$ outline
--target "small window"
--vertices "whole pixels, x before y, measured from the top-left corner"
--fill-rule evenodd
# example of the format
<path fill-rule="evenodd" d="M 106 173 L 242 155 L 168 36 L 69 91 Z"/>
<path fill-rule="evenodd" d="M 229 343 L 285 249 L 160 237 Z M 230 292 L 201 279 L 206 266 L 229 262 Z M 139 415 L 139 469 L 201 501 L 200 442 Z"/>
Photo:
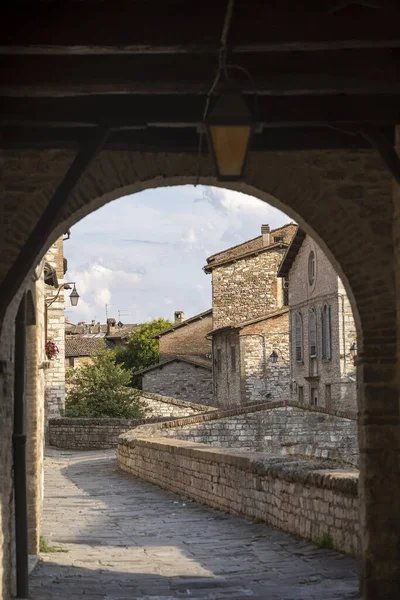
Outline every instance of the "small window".
<path fill-rule="evenodd" d="M 289 283 L 287 279 L 283 278 L 282 281 L 282 290 L 283 306 L 288 306 L 289 304 Z"/>
<path fill-rule="evenodd" d="M 218 348 L 217 351 L 216 363 L 217 371 L 220 372 L 222 371 L 222 352 L 221 348 Z"/>
<path fill-rule="evenodd" d="M 68 360 L 68 366 L 72 368 L 76 365 L 75 364 L 74 357 L 69 357 Z"/>
<path fill-rule="evenodd" d="M 309 255 L 308 264 L 308 278 L 310 286 L 314 285 L 315 280 L 316 270 L 316 266 L 315 255 L 313 251 L 311 251 Z"/>
<path fill-rule="evenodd" d="M 274 236 L 274 243 L 284 242 L 282 241 L 284 241 L 284 237 L 282 236 Z"/>
<path fill-rule="evenodd" d="M 231 371 L 234 372 L 236 371 L 236 346 L 231 346 Z"/>
<path fill-rule="evenodd" d="M 327 408 L 331 408 L 331 384 L 326 384 L 325 387 L 325 405 Z"/>
<path fill-rule="evenodd" d="M 316 347 L 316 317 L 315 310 L 310 308 L 309 313 L 309 345 L 310 357 L 315 357 L 317 348 Z"/>
<path fill-rule="evenodd" d="M 312 406 L 318 406 L 318 388 L 314 387 L 311 387 L 311 393 L 310 402 Z"/>
<path fill-rule="evenodd" d="M 298 389 L 298 400 L 299 404 L 304 404 L 304 390 L 303 386 L 299 386 Z"/>
<path fill-rule="evenodd" d="M 302 336 L 303 338 L 302 329 L 302 319 L 300 313 L 296 312 L 294 316 L 294 322 L 295 336 L 294 334 L 295 342 L 295 356 L 296 362 L 301 362 L 303 358 L 302 345 Z"/>

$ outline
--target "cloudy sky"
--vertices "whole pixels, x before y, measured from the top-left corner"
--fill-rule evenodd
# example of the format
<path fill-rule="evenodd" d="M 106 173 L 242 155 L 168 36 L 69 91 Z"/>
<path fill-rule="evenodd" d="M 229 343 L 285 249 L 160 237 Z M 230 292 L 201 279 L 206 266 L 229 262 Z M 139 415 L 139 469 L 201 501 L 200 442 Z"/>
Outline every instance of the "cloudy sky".
<path fill-rule="evenodd" d="M 285 214 L 253 197 L 219 188 L 187 185 L 149 190 L 113 201 L 76 224 L 71 230 L 71 239 L 65 242 L 64 251 L 68 261 L 67 281 L 75 281 L 81 298 L 76 309 L 66 305 L 66 314 L 72 322 L 95 320 L 105 322 L 107 303 L 108 315 L 118 319 L 118 310 L 123 323 L 143 322 L 160 316 L 172 319 L 175 310 L 183 310 L 187 318 L 211 307 L 211 276 L 204 273 L 202 269 L 209 255 L 259 235 L 262 223 L 269 223 L 272 229 L 290 221 Z"/>

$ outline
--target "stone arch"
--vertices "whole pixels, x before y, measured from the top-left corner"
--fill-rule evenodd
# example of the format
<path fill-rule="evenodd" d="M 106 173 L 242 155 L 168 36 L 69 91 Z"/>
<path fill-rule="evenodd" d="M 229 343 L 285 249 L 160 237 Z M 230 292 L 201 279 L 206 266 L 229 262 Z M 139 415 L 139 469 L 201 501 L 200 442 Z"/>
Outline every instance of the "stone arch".
<path fill-rule="evenodd" d="M 387 590 L 398 590 L 399 566 L 396 552 L 400 525 L 398 510 L 400 495 L 400 477 L 397 446 L 399 419 L 396 331 L 396 252 L 393 240 L 393 223 L 394 209 L 391 177 L 373 150 L 333 150 L 329 151 L 304 151 L 251 154 L 244 183 L 224 186 L 259 198 L 284 211 L 304 228 L 321 247 L 342 279 L 352 305 L 358 334 L 359 346 L 358 370 L 359 386 L 361 473 L 360 481 L 363 581 L 369 581 L 370 592 L 383 579 L 387 584 Z M 203 157 L 200 163 L 195 155 L 172 153 L 139 153 L 124 151 L 102 151 L 95 159 L 67 204 L 63 218 L 43 242 L 42 250 L 21 275 L 21 282 L 51 244 L 72 225 L 104 204 L 121 196 L 156 187 L 197 183 L 221 186 L 214 177 L 211 161 Z M 26 169 L 24 151 L 13 156 L 13 193 L 17 194 L 21 185 L 19 211 L 38 217 L 71 163 L 74 154 L 70 151 L 35 150 L 33 163 L 41 168 L 32 174 Z M 16 256 L 30 225 L 25 222 L 25 230 L 16 237 L 17 242 L 10 256 Z M 24 188 L 37 191 L 24 196 Z M 8 313 L 11 317 L 16 305 L 14 301 Z M 367 598 L 379 597 L 371 592 Z"/>

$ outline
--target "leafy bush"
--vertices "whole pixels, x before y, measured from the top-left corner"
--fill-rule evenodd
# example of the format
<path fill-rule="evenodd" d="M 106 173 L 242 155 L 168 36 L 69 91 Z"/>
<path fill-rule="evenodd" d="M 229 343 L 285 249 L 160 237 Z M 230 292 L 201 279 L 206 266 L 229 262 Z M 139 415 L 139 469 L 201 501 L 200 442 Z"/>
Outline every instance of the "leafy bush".
<path fill-rule="evenodd" d="M 125 370 L 133 372 L 143 369 L 157 362 L 159 358 L 158 340 L 153 336 L 173 326 L 173 322 L 160 318 L 147 323 L 143 324 L 130 335 L 126 345 L 120 347 L 115 350 L 117 363 L 121 365 Z M 131 383 L 132 387 L 140 387 L 141 382 L 141 378 L 133 375 Z"/>
<path fill-rule="evenodd" d="M 133 390 L 129 386 L 131 382 L 131 374 L 116 363 L 116 358 L 113 352 L 108 351 L 104 348 L 94 357 L 92 363 L 83 365 L 68 372 L 68 395 L 67 393 L 65 416 L 70 417 L 109 418 L 144 418 L 146 410 L 146 404 L 140 400 L 139 392 Z"/>

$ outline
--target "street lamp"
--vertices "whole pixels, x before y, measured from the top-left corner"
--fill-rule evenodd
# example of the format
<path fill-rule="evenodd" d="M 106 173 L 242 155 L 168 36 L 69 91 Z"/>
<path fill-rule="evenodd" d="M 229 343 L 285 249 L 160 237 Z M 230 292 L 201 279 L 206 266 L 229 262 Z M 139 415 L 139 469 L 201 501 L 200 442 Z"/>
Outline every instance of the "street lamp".
<path fill-rule="evenodd" d="M 76 283 L 74 282 L 65 282 L 59 286 L 56 296 L 49 301 L 45 300 L 48 308 L 58 297 L 62 289 L 62 288 L 66 288 L 66 286 L 74 285 L 72 286 L 74 286 L 72 291 L 69 297 L 72 306 L 77 306 L 80 297 L 76 289 Z"/>
<path fill-rule="evenodd" d="M 275 350 L 273 350 L 270 356 L 270 361 L 272 364 L 276 364 L 278 360 L 278 355 Z"/>
<path fill-rule="evenodd" d="M 350 348 L 350 353 L 354 361 L 355 357 L 356 359 L 358 349 L 356 340 L 355 342 L 354 340 Z"/>
<path fill-rule="evenodd" d="M 253 132 L 253 117 L 241 93 L 234 91 L 226 91 L 221 93 L 213 108 L 207 116 L 204 122 L 207 129 L 209 144 L 212 150 L 216 167 L 217 176 L 220 181 L 236 181 L 243 178 L 249 149 Z"/>

